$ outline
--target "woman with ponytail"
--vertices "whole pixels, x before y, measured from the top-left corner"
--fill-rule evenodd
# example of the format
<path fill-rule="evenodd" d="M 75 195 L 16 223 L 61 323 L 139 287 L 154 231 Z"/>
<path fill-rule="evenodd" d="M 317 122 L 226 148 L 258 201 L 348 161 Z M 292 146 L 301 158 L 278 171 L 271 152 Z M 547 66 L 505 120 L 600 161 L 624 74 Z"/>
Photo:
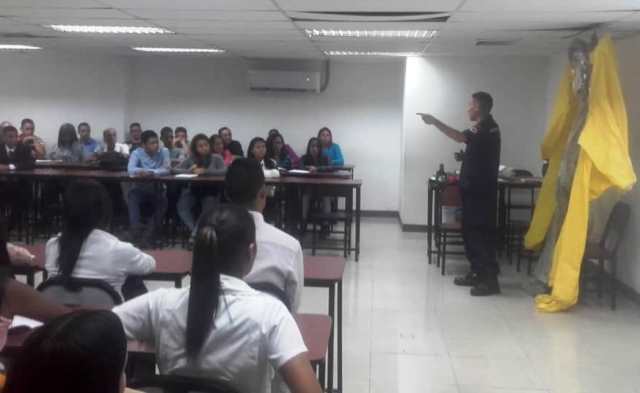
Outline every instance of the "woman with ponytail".
<path fill-rule="evenodd" d="M 93 180 L 71 182 L 64 195 L 63 224 L 62 232 L 48 241 L 45 250 L 45 267 L 50 276 L 60 275 L 67 279 L 72 277 L 104 280 L 127 299 L 145 292 L 144 285 L 137 276 L 147 275 L 155 269 L 155 260 L 129 243 L 123 242 L 103 229 L 107 227 L 111 216 L 111 203 L 103 185 Z"/>
<path fill-rule="evenodd" d="M 254 220 L 245 208 L 232 205 L 221 205 L 201 216 L 196 232 L 193 254 L 191 287 L 183 289 L 159 289 L 117 307 L 113 310 L 120 318 L 129 339 L 154 342 L 160 374 L 175 374 L 214 379 L 225 383 L 241 393 L 269 393 L 274 369 L 280 374 L 292 393 L 321 393 L 306 354 L 307 351 L 294 319 L 283 304 L 273 296 L 257 292 L 241 279 L 251 270 L 256 252 Z"/>

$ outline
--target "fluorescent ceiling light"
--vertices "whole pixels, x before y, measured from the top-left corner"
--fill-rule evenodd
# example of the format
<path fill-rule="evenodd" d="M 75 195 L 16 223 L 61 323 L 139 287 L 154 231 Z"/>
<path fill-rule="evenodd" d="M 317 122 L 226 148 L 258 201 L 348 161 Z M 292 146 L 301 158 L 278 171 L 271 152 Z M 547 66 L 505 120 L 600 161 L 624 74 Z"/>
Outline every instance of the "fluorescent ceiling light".
<path fill-rule="evenodd" d="M 383 39 L 388 38 L 415 39 L 431 39 L 437 34 L 437 30 L 351 30 L 329 29 L 306 29 L 305 32 L 311 38 L 370 38 L 374 39 L 379 38 Z"/>
<path fill-rule="evenodd" d="M 199 54 L 209 54 L 224 53 L 225 50 L 213 48 L 179 48 L 157 47 L 134 47 L 131 49 L 142 52 L 159 53 L 176 53 Z"/>
<path fill-rule="evenodd" d="M 332 50 L 330 51 L 324 51 L 325 55 L 332 56 L 380 56 L 403 57 L 416 57 L 423 56 L 425 53 L 417 52 L 395 52 L 373 51 L 338 51 Z"/>
<path fill-rule="evenodd" d="M 173 34 L 173 32 L 164 28 L 137 26 L 105 26 L 83 25 L 49 25 L 49 27 L 57 31 L 75 33 L 84 33 L 107 34 Z"/>
<path fill-rule="evenodd" d="M 36 50 L 40 50 L 43 48 L 36 46 L 29 45 L 13 44 L 0 44 L 0 51 L 23 51 Z"/>

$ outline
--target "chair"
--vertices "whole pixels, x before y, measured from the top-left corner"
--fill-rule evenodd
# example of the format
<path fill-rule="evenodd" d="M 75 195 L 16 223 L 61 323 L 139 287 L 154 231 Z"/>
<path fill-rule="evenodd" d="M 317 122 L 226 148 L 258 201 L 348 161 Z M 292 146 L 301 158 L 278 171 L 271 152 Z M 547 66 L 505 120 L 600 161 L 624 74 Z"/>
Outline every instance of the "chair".
<path fill-rule="evenodd" d="M 609 276 L 611 296 L 611 309 L 616 310 L 617 280 L 616 281 L 617 268 L 617 255 L 619 246 L 624 236 L 628 222 L 631 208 L 628 204 L 619 201 L 614 207 L 611 212 L 603 233 L 602 237 L 599 242 L 591 242 L 587 243 L 583 259 L 584 261 L 595 260 L 599 264 L 598 296 L 602 298 L 605 276 L 605 262 L 609 261 L 611 270 Z M 584 262 L 583 264 L 583 273 L 584 271 Z"/>
<path fill-rule="evenodd" d="M 352 225 L 354 221 L 353 198 L 352 190 L 343 191 L 339 189 L 328 188 L 326 189 L 318 189 L 318 193 L 315 197 L 316 200 L 321 200 L 328 197 L 336 201 L 330 212 L 324 212 L 316 210 L 309 213 L 309 220 L 313 225 L 312 242 L 312 255 L 315 255 L 317 249 L 331 250 L 342 250 L 345 258 L 347 258 L 351 251 Z M 344 223 L 344 231 L 338 231 L 331 229 L 331 233 L 343 234 L 343 244 L 341 248 L 331 247 L 326 245 L 318 246 L 318 227 L 322 228 L 327 223 Z M 337 202 L 340 198 L 345 200 L 345 210 L 339 210 Z"/>
<path fill-rule="evenodd" d="M 228 387 L 226 383 L 212 379 L 173 375 L 155 375 L 133 380 L 128 383 L 131 388 L 138 389 L 155 388 L 164 393 L 190 393 L 194 392 L 203 393 L 238 393 L 235 389 Z"/>
<path fill-rule="evenodd" d="M 104 281 L 97 279 L 75 278 L 76 277 L 68 278 L 58 275 L 47 280 L 38 286 L 37 290 L 49 299 L 58 303 L 71 306 L 86 306 L 111 309 L 111 308 L 122 303 L 122 299 L 119 293 L 110 285 Z"/>
<path fill-rule="evenodd" d="M 446 268 L 446 255 L 464 255 L 464 252 L 458 251 L 448 251 L 446 246 L 463 246 L 461 220 L 456 219 L 454 222 L 444 222 L 442 210 L 444 208 L 462 210 L 461 190 L 457 184 L 443 184 L 437 192 L 436 196 L 435 227 L 435 234 L 436 254 L 437 267 L 441 267 L 441 275 L 445 276 Z"/>

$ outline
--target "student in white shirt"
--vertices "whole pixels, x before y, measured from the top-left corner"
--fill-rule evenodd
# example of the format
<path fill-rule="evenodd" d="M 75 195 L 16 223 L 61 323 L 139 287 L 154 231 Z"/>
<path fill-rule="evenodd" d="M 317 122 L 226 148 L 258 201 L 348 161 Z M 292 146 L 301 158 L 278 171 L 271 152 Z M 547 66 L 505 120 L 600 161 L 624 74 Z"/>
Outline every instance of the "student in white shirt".
<path fill-rule="evenodd" d="M 265 178 L 277 178 L 281 175 L 277 167 L 277 163 L 273 159 L 267 158 L 267 146 L 266 142 L 263 138 L 259 137 L 254 137 L 250 142 L 249 147 L 247 153 L 247 158 L 255 160 L 259 162 L 261 167 L 263 170 Z"/>
<path fill-rule="evenodd" d="M 103 131 L 103 141 L 98 148 L 96 152 L 97 154 L 108 153 L 117 153 L 122 155 L 127 158 L 129 157 L 129 146 L 126 144 L 117 142 L 117 131 L 113 128 L 108 128 Z"/>
<path fill-rule="evenodd" d="M 269 393 L 274 369 L 278 371 L 293 393 L 321 393 L 307 357 L 307 350 L 295 321 L 282 302 L 271 296 L 254 290 L 241 279 L 251 270 L 256 251 L 256 233 L 252 218 L 245 208 L 232 205 L 221 205 L 201 216 L 194 245 L 191 286 L 185 289 L 159 289 L 112 309 L 121 319 L 128 338 L 155 343 L 157 363 L 161 374 L 174 374 L 214 379 L 223 382 L 242 393 Z"/>
<path fill-rule="evenodd" d="M 251 284 L 271 284 L 283 291 L 293 312 L 297 311 L 300 301 L 304 280 L 303 252 L 300 243 L 290 235 L 265 222 L 262 213 L 266 205 L 268 193 L 263 172 L 256 160 L 248 159 L 236 159 L 228 169 L 225 180 L 225 194 L 232 202 L 248 209 L 254 218 L 258 248 L 256 259 L 252 270 L 244 279 Z"/>
<path fill-rule="evenodd" d="M 155 268 L 155 260 L 129 243 L 124 242 L 102 229 L 108 221 L 111 210 L 111 205 L 104 187 L 94 180 L 77 181 L 70 184 L 64 195 L 63 228 L 62 232 L 48 241 L 45 250 L 45 267 L 50 276 L 61 275 L 67 277 L 98 279 L 104 280 L 127 299 L 146 292 L 144 285 L 139 277 L 129 277 L 150 274 Z"/>

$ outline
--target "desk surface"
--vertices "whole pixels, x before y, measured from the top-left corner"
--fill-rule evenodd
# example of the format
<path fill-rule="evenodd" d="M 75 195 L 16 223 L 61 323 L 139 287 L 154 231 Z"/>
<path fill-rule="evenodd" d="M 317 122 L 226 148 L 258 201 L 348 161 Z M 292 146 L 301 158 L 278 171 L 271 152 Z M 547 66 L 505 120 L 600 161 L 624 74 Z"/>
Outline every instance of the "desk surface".
<path fill-rule="evenodd" d="M 308 351 L 309 360 L 312 362 L 318 362 L 323 361 L 327 352 L 331 328 L 331 320 L 328 316 L 313 314 L 299 314 L 294 317 L 297 323 Z M 16 354 L 22 347 L 25 341 L 33 330 L 26 330 L 19 333 L 12 333 L 7 336 L 7 341 L 2 353 L 9 355 Z M 128 352 L 140 354 L 154 354 L 155 350 L 154 346 L 148 343 L 137 341 L 128 341 Z"/>
<path fill-rule="evenodd" d="M 0 170 L 0 177 L 34 179 L 52 179 L 89 178 L 97 180 L 128 182 L 153 182 L 198 183 L 224 183 L 224 176 L 200 176 L 192 178 L 184 178 L 173 175 L 150 177 L 134 177 L 123 171 L 109 171 L 97 169 L 88 169 L 46 168 L 38 168 L 29 170 Z M 311 174 L 304 176 L 283 176 L 279 178 L 266 179 L 266 183 L 275 185 L 282 184 L 293 184 L 332 185 L 356 187 L 362 185 L 362 180 L 357 180 L 351 179 L 350 174 L 343 172 L 336 173 L 327 173 Z"/>
<path fill-rule="evenodd" d="M 304 278 L 306 283 L 324 282 L 333 283 L 342 281 L 346 264 L 346 260 L 342 257 L 310 256 L 304 256 Z"/>

